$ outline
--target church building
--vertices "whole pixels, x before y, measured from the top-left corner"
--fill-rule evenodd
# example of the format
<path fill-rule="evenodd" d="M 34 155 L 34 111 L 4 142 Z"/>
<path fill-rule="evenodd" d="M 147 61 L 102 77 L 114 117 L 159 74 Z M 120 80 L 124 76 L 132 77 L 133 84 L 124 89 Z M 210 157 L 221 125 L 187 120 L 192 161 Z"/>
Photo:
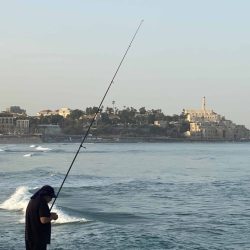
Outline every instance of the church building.
<path fill-rule="evenodd" d="M 188 137 L 201 140 L 240 140 L 249 137 L 249 130 L 244 127 L 246 126 L 240 125 L 236 125 L 232 121 L 224 119 L 226 118 L 218 114 L 212 110 L 206 108 L 206 99 L 204 96 L 202 99 L 202 104 L 201 109 L 184 109 L 184 113 L 186 116 L 190 124 L 190 131 L 187 132 L 186 135 Z"/>

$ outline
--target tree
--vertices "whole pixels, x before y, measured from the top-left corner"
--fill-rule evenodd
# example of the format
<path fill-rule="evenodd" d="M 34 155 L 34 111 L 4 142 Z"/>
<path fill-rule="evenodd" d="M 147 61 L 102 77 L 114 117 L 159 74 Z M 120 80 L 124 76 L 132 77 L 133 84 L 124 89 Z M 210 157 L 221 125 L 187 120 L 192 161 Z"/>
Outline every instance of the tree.
<path fill-rule="evenodd" d="M 87 115 L 91 115 L 95 114 L 98 110 L 98 107 L 87 107 L 86 109 L 86 113 Z"/>
<path fill-rule="evenodd" d="M 114 109 L 109 107 L 106 107 L 106 113 L 109 114 L 114 114 Z"/>
<path fill-rule="evenodd" d="M 148 117 L 148 123 L 150 124 L 154 124 L 154 122 L 156 119 L 155 118 L 155 114 L 149 114 Z"/>
<path fill-rule="evenodd" d="M 69 116 L 69 118 L 74 119 L 72 120 L 80 119 L 84 114 L 84 112 L 82 110 L 76 109 L 72 111 L 71 112 Z"/>
<path fill-rule="evenodd" d="M 101 122 L 105 124 L 111 124 L 111 122 L 109 118 L 109 115 L 106 113 L 102 113 L 101 116 Z"/>
<path fill-rule="evenodd" d="M 60 115 L 52 115 L 50 118 L 51 125 L 52 124 L 57 125 L 61 125 L 64 119 L 64 117 Z"/>
<path fill-rule="evenodd" d="M 172 116 L 172 120 L 176 122 L 179 121 L 180 118 L 181 117 L 175 114 Z"/>
<path fill-rule="evenodd" d="M 185 132 L 190 130 L 190 123 L 187 121 L 182 121 L 180 125 L 180 133 L 183 134 Z"/>
<path fill-rule="evenodd" d="M 139 110 L 139 113 L 142 114 L 146 114 L 147 111 L 146 111 L 145 107 L 141 107 Z"/>

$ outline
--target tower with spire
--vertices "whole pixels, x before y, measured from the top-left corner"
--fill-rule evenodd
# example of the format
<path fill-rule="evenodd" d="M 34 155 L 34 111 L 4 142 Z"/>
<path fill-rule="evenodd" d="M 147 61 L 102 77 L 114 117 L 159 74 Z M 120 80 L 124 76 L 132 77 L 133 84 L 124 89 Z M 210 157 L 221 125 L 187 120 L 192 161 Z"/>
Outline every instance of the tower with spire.
<path fill-rule="evenodd" d="M 186 132 L 186 136 L 200 140 L 206 139 L 233 140 L 244 138 L 249 138 L 249 131 L 244 126 L 236 125 L 232 121 L 224 119 L 226 118 L 218 114 L 212 110 L 206 108 L 206 99 L 204 95 L 201 102 L 201 109 L 184 109 L 184 113 L 186 116 L 190 124 L 190 130 Z"/>
<path fill-rule="evenodd" d="M 206 108 L 206 98 L 204 95 L 202 98 L 201 105 L 201 109 L 184 109 L 184 113 L 187 115 L 187 120 L 190 122 L 220 122 L 223 118 L 224 117 L 216 113 L 212 110 Z"/>
<path fill-rule="evenodd" d="M 205 111 L 206 109 L 206 100 L 205 95 L 202 99 L 202 110 Z"/>

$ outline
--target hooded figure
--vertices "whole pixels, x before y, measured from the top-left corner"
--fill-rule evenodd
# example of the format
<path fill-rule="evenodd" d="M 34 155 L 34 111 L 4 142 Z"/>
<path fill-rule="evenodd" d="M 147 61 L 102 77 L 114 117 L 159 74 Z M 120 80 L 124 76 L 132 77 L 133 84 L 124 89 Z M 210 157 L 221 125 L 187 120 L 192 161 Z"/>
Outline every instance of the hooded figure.
<path fill-rule="evenodd" d="M 31 199 L 34 199 L 38 197 L 46 196 L 50 196 L 52 198 L 56 198 L 56 196 L 54 190 L 51 186 L 47 185 L 44 186 L 31 196 Z"/>
<path fill-rule="evenodd" d="M 26 209 L 25 222 L 25 236 L 26 250 L 47 250 L 47 244 L 50 244 L 51 232 L 51 220 L 57 220 L 58 216 L 56 213 L 51 213 L 49 209 L 48 204 L 52 199 L 56 197 L 54 190 L 51 186 L 45 185 L 35 193 L 32 196 Z"/>

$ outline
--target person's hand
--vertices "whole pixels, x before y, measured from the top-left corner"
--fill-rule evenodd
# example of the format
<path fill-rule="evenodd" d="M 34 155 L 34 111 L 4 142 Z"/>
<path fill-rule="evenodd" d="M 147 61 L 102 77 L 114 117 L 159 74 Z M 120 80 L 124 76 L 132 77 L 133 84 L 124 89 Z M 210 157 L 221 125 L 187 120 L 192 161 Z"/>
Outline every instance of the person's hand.
<path fill-rule="evenodd" d="M 57 220 L 58 218 L 58 217 L 57 213 L 52 212 L 50 216 L 52 218 L 50 219 Z"/>

